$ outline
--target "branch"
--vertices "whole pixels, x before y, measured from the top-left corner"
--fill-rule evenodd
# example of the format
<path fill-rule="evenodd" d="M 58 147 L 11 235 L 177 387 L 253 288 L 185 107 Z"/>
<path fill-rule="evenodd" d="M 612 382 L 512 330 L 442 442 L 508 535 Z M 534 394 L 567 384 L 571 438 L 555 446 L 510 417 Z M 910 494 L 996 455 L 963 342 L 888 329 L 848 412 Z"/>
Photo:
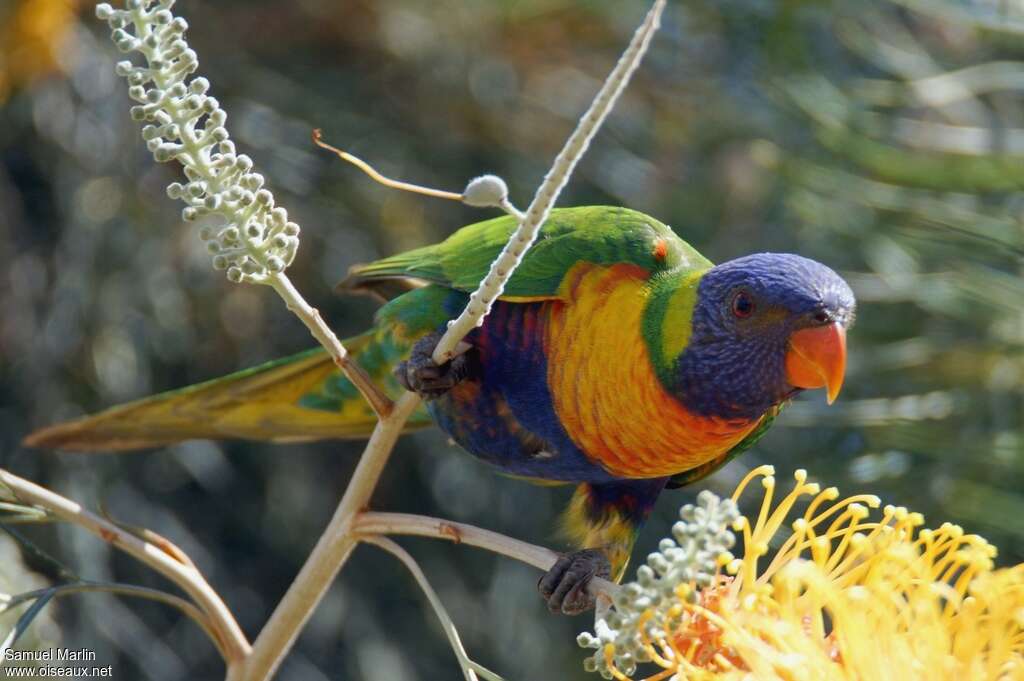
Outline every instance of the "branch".
<path fill-rule="evenodd" d="M 174 559 L 171 555 L 154 544 L 144 541 L 114 524 L 84 509 L 77 503 L 0 468 L 0 483 L 10 489 L 17 499 L 43 508 L 65 521 L 78 525 L 151 567 L 176 584 L 193 599 L 208 620 L 208 625 L 218 638 L 217 647 L 223 650 L 228 666 L 241 662 L 250 652 L 249 643 L 225 604 L 197 570 Z"/>
<path fill-rule="evenodd" d="M 242 678 L 252 681 L 271 678 L 296 638 L 349 556 L 357 541 L 357 537 L 352 531 L 352 522 L 358 512 L 366 507 L 395 443 L 400 435 L 407 419 L 420 404 L 420 396 L 406 392 L 395 404 L 392 412 L 378 422 L 341 501 L 332 518 L 303 567 L 254 642 L 251 654 L 246 661 Z"/>
<path fill-rule="evenodd" d="M 546 572 L 552 567 L 559 556 L 552 550 L 471 525 L 421 515 L 397 513 L 373 512 L 367 511 L 359 514 L 352 529 L 362 535 L 410 535 L 442 539 L 483 549 L 520 561 Z M 599 578 L 593 578 L 587 588 L 592 595 L 613 597 L 620 587 L 613 582 Z"/>

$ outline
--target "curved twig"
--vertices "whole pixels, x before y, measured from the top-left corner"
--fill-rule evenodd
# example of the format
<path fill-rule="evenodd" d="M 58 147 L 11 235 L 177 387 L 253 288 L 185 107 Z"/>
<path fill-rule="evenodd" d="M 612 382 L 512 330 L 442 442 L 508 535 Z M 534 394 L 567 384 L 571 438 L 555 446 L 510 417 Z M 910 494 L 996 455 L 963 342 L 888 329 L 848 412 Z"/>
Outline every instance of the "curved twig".
<path fill-rule="evenodd" d="M 42 507 L 61 519 L 78 525 L 158 571 L 185 591 L 195 602 L 209 620 L 211 628 L 222 644 L 226 662 L 230 665 L 242 661 L 250 652 L 250 645 L 228 608 L 197 569 L 185 565 L 157 546 L 141 539 L 110 522 L 86 510 L 76 503 L 58 494 L 0 468 L 0 483 L 9 488 L 18 500 Z"/>
<path fill-rule="evenodd" d="M 393 555 L 406 566 L 426 596 L 437 616 L 457 658 L 463 673 L 467 681 L 478 681 L 476 673 L 491 681 L 504 681 L 502 677 L 470 659 L 463 646 L 457 630 L 446 609 L 424 573 L 414 558 L 397 543 L 385 537 L 375 536 L 361 537 L 362 542 L 374 545 Z"/>
<path fill-rule="evenodd" d="M 177 609 L 194 621 L 207 635 L 224 658 L 226 653 L 220 640 L 205 614 L 191 602 L 178 596 L 155 589 L 133 585 L 85 581 L 75 583 L 63 584 L 16 594 L 0 603 L 0 614 L 17 607 L 22 604 L 45 596 L 60 597 L 73 594 L 93 592 L 108 593 L 145 599 L 163 603 Z"/>

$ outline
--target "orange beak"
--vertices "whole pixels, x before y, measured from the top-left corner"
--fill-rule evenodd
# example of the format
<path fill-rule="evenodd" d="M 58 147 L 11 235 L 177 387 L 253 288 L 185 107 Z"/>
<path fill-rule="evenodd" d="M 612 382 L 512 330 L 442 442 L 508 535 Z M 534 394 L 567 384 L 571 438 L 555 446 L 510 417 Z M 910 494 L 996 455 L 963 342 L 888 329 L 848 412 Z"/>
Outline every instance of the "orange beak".
<path fill-rule="evenodd" d="M 839 322 L 828 325 L 802 329 L 792 334 L 785 362 L 788 382 L 798 388 L 812 389 L 824 387 L 827 391 L 827 401 L 831 405 L 839 394 L 844 379 L 846 363 L 846 330 Z"/>

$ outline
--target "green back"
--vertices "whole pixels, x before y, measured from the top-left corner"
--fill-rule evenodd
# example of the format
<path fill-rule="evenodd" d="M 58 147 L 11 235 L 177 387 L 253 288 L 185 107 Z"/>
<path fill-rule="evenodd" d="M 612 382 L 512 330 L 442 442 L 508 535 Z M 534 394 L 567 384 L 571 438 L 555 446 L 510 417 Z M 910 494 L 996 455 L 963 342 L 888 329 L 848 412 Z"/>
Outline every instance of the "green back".
<path fill-rule="evenodd" d="M 529 249 L 504 290 L 503 298 L 557 298 L 564 276 L 576 263 L 585 262 L 607 265 L 621 263 L 634 264 L 654 273 L 681 267 L 686 269 L 708 267 L 712 264 L 662 223 L 642 213 L 624 208 L 603 206 L 555 209 L 542 228 L 534 245 Z M 410 279 L 441 284 L 462 291 L 473 291 L 483 278 L 517 226 L 515 218 L 503 216 L 462 228 L 440 243 L 399 254 L 353 269 L 344 285 L 357 288 L 375 280 Z"/>

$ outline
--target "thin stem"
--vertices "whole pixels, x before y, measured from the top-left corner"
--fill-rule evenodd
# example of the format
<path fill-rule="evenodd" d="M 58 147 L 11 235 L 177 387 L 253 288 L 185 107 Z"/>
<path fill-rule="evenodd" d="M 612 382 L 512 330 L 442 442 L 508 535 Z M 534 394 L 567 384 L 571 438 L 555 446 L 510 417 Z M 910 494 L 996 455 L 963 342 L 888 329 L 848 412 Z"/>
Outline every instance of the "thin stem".
<path fill-rule="evenodd" d="M 394 405 L 392 412 L 378 422 L 341 501 L 328 525 L 303 567 L 255 641 L 251 653 L 245 662 L 243 678 L 249 680 L 266 679 L 272 676 L 355 546 L 357 537 L 352 530 L 353 519 L 368 503 L 395 443 L 400 435 L 407 419 L 420 404 L 420 396 L 406 392 Z"/>
<path fill-rule="evenodd" d="M 0 603 L 0 614 L 29 601 L 51 594 L 55 597 L 91 592 L 108 593 L 145 599 L 163 603 L 179 610 L 194 621 L 207 635 L 223 657 L 226 657 L 226 653 L 218 636 L 206 615 L 192 603 L 178 596 L 154 589 L 133 585 L 90 582 L 80 582 L 78 583 L 64 584 L 17 594 Z"/>
<path fill-rule="evenodd" d="M 435 538 L 484 549 L 520 561 L 543 571 L 549 570 L 558 558 L 558 554 L 552 550 L 509 537 L 499 533 L 469 525 L 433 517 L 411 514 L 365 511 L 358 516 L 353 524 L 353 531 L 360 535 L 408 535 Z"/>
<path fill-rule="evenodd" d="M 269 275 L 267 283 L 276 291 L 286 304 L 289 310 L 302 321 L 314 337 L 327 351 L 339 368 L 367 400 L 378 416 L 383 418 L 389 415 L 394 407 L 393 402 L 372 380 L 358 364 L 350 360 L 346 349 L 333 331 L 324 321 L 318 310 L 309 305 L 284 272 Z"/>
<path fill-rule="evenodd" d="M 358 515 L 353 524 L 353 531 L 361 535 L 410 535 L 442 539 L 483 549 L 520 561 L 544 571 L 550 570 L 559 556 L 552 550 L 471 525 L 422 515 L 366 511 Z M 620 587 L 612 582 L 594 577 L 588 587 L 591 595 L 613 597 Z"/>
<path fill-rule="evenodd" d="M 322 133 L 321 129 L 315 129 L 312 134 L 312 141 L 318 146 L 334 153 L 343 160 L 356 166 L 375 181 L 387 187 L 404 191 L 461 202 L 464 198 L 462 194 L 448 191 L 434 189 L 415 184 L 391 179 L 381 174 L 369 164 L 356 156 L 330 145 L 322 140 Z"/>
<path fill-rule="evenodd" d="M 11 490 L 19 501 L 42 507 L 62 519 L 80 526 L 153 568 L 179 586 L 193 599 L 209 620 L 211 626 L 222 644 L 226 662 L 230 665 L 239 662 L 250 653 L 250 645 L 227 607 L 197 569 L 184 565 L 159 547 L 141 539 L 110 522 L 84 509 L 77 503 L 0 468 L 0 482 Z"/>
<path fill-rule="evenodd" d="M 576 165 L 587 149 L 590 142 L 614 106 L 646 52 L 653 35 L 659 27 L 665 0 L 656 0 L 626 49 L 598 92 L 589 108 L 583 115 L 542 181 L 518 226 L 461 314 L 450 325 L 435 349 L 432 357 L 436 363 L 441 364 L 450 360 L 458 343 L 473 329 L 481 324 L 526 252 L 534 242 L 541 227 L 547 219 L 561 191 L 567 183 Z"/>
<path fill-rule="evenodd" d="M 376 536 L 361 537 L 362 542 L 372 544 L 390 553 L 403 563 L 410 572 L 426 596 L 439 620 L 460 665 L 462 671 L 467 681 L 478 681 L 476 671 L 491 681 L 504 681 L 500 676 L 476 663 L 471 660 L 465 650 L 453 621 L 424 573 L 413 557 L 399 545 L 388 538 Z"/>

